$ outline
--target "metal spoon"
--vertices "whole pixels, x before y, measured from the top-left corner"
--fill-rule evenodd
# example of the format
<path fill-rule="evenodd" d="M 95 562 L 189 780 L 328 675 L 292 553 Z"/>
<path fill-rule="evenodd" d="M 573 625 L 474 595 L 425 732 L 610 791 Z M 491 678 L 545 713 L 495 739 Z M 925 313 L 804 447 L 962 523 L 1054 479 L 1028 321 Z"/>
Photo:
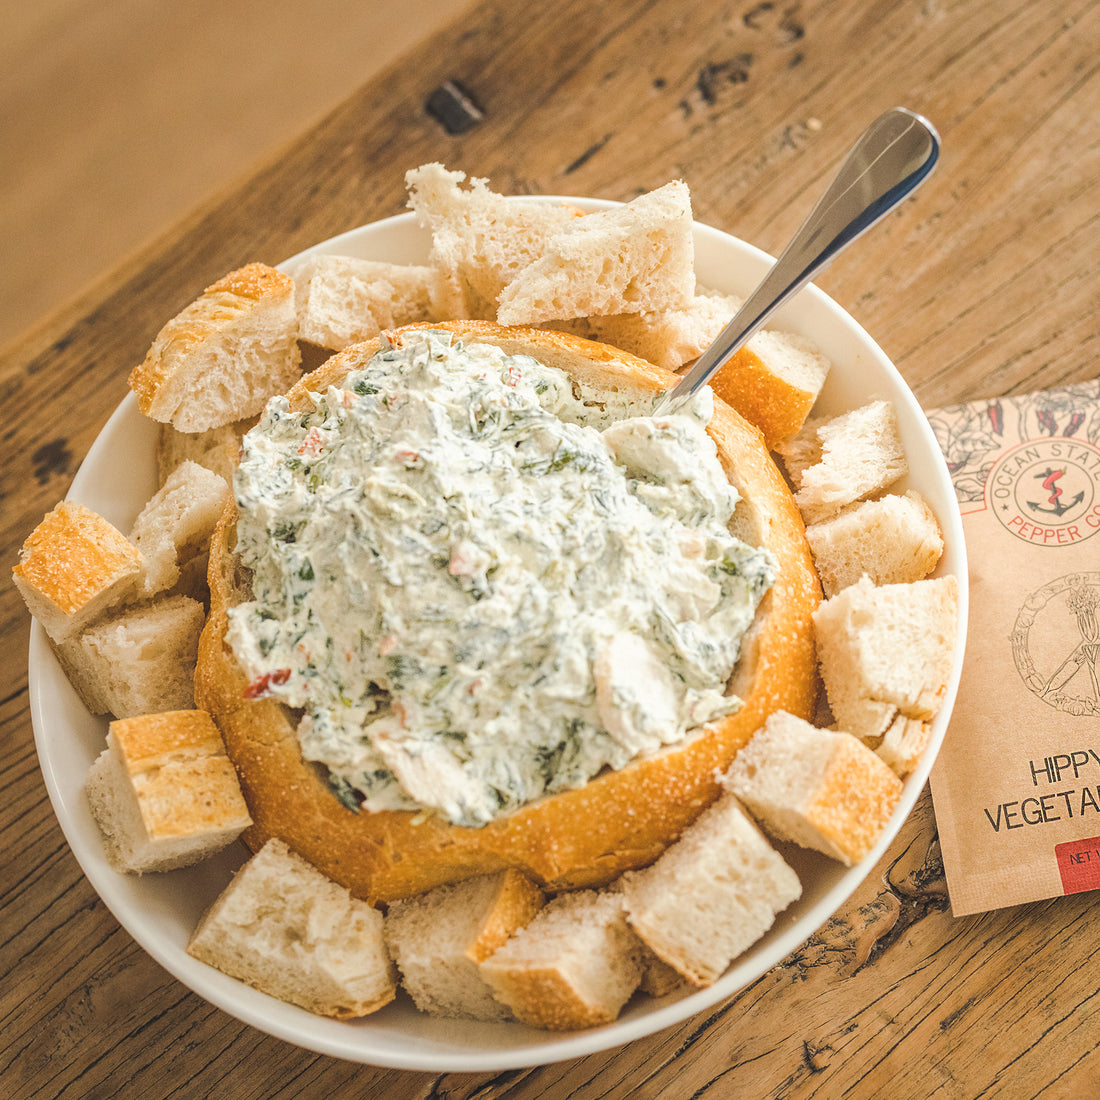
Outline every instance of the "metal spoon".
<path fill-rule="evenodd" d="M 854 145 L 830 186 L 761 283 L 687 373 L 658 399 L 653 415 L 671 413 L 704 386 L 714 374 L 765 323 L 768 318 L 851 243 L 890 211 L 928 177 L 939 157 L 939 137 L 933 126 L 921 116 L 903 108 L 892 109 L 875 120 Z"/>

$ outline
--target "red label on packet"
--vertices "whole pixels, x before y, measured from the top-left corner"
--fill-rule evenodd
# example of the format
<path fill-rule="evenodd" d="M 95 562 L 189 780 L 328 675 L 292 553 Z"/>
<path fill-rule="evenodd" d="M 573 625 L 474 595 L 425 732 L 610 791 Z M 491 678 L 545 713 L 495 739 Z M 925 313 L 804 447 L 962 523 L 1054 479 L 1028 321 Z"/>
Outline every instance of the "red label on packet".
<path fill-rule="evenodd" d="M 1057 844 L 1055 848 L 1055 853 L 1065 895 L 1088 891 L 1100 888 L 1100 836 Z"/>

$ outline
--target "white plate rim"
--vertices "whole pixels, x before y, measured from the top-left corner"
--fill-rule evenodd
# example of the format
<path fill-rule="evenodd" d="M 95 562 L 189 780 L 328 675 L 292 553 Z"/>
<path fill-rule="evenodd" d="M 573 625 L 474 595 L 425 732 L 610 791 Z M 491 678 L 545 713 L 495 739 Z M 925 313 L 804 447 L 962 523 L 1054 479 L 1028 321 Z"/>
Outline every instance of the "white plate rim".
<path fill-rule="evenodd" d="M 891 843 L 923 789 L 944 736 L 958 686 L 967 617 L 967 568 L 960 516 L 945 463 L 931 429 L 914 396 L 890 360 L 861 326 L 817 287 L 809 285 L 769 323 L 816 339 L 830 321 L 856 349 L 855 362 L 835 362 L 823 399 L 832 385 L 835 405 L 844 407 L 847 391 L 895 400 L 908 453 L 932 462 L 911 476 L 931 498 L 941 519 L 947 548 L 939 572 L 952 572 L 959 580 L 959 658 L 955 664 L 925 755 L 905 783 L 902 798 L 884 834 L 860 865 L 832 875 L 833 883 L 794 922 L 782 914 L 771 933 L 746 953 L 712 986 L 677 998 L 652 1001 L 646 1012 L 626 1012 L 616 1023 L 588 1031 L 560 1034 L 540 1032 L 511 1023 L 501 1025 L 435 1021 L 427 1038 L 402 1045 L 394 1036 L 414 1037 L 401 1028 L 380 1028 L 381 1014 L 350 1024 L 324 1019 L 278 1002 L 189 958 L 178 935 L 174 939 L 133 900 L 133 878 L 116 874 L 105 861 L 84 798 L 61 761 L 71 744 L 54 741 L 59 698 L 68 686 L 39 624 L 32 624 L 29 654 L 29 696 L 36 747 L 50 798 L 68 844 L 93 887 L 122 926 L 152 958 L 198 995 L 251 1026 L 301 1047 L 343 1059 L 388 1068 L 448 1072 L 487 1072 L 546 1064 L 607 1050 L 682 1022 L 740 991 L 784 960 L 825 923 L 865 879 Z M 745 296 L 774 260 L 766 253 L 715 228 L 695 223 L 696 255 L 712 258 L 699 266 L 700 282 Z M 391 240 L 406 240 L 408 253 L 426 249 L 426 239 L 410 214 L 401 214 L 342 233 L 288 259 L 280 267 L 292 273 L 307 257 L 322 252 L 390 259 Z M 129 393 L 104 427 L 74 479 L 68 498 L 88 502 L 103 451 L 143 421 Z M 545 200 L 571 203 L 586 211 L 614 208 L 618 202 L 547 195 Z M 862 362 L 870 365 L 877 384 L 870 391 L 852 377 Z M 236 855 L 217 862 L 215 874 L 228 881 Z M 129 522 L 123 508 L 99 507 L 113 523 Z M 495 1045 L 484 1039 L 479 1048 L 473 1039 L 492 1035 L 509 1040 Z M 61 709 L 72 708 L 75 696 L 70 687 Z M 392 262 L 417 262 L 397 255 Z M 403 1012 L 419 1017 L 408 1004 Z"/>

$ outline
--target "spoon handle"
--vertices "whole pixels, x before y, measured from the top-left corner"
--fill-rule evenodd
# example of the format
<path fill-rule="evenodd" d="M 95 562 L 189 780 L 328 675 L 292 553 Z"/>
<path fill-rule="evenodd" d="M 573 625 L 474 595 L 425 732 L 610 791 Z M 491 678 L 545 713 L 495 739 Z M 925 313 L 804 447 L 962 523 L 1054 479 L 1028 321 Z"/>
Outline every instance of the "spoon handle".
<path fill-rule="evenodd" d="M 939 157 L 939 138 L 934 128 L 922 115 L 898 107 L 877 118 L 856 142 L 829 187 L 761 283 L 687 373 L 658 399 L 654 415 L 672 412 L 708 382 L 715 372 L 765 323 L 767 319 L 853 241 L 882 218 L 918 186 L 930 173 Z"/>

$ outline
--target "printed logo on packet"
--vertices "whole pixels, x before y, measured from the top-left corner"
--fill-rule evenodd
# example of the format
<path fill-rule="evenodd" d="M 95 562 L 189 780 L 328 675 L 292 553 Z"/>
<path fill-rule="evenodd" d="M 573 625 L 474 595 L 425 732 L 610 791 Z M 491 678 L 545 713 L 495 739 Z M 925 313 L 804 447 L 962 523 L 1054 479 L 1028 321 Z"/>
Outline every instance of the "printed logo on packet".
<path fill-rule="evenodd" d="M 1029 690 L 1050 706 L 1074 715 L 1100 716 L 1100 572 L 1083 572 L 1056 578 L 1030 595 L 1019 612 L 1010 637 L 1015 667 Z"/>
<path fill-rule="evenodd" d="M 1063 438 L 1030 440 L 1006 452 L 995 463 L 986 482 L 987 505 L 1005 528 L 1017 538 L 1036 545 L 1073 545 L 1091 537 L 1100 529 L 1100 450 L 1086 441 Z"/>

